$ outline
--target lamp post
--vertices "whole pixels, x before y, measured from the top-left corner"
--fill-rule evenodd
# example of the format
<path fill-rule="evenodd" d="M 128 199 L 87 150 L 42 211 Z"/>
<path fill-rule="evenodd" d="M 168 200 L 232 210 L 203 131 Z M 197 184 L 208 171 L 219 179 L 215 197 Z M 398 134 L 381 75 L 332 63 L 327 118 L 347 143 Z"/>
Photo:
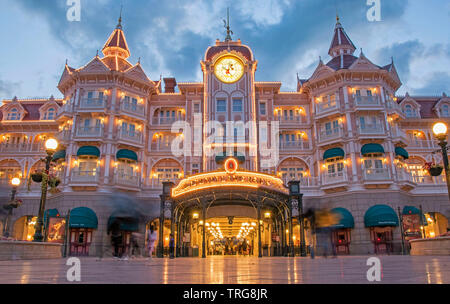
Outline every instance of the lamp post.
<path fill-rule="evenodd" d="M 163 182 L 163 192 L 160 196 L 161 202 L 160 209 L 159 230 L 159 237 L 158 246 L 157 257 L 159 258 L 163 258 L 164 256 L 164 239 L 163 241 L 164 233 L 164 226 L 165 214 L 164 216 L 165 206 L 166 200 L 170 197 L 171 193 L 171 190 L 174 184 L 172 182 L 166 181 L 167 182 Z"/>
<path fill-rule="evenodd" d="M 297 199 L 297 205 L 298 213 L 300 228 L 300 256 L 302 257 L 306 257 L 305 231 L 303 213 L 303 203 L 302 201 L 303 195 L 300 191 L 300 181 L 291 181 L 289 182 L 288 183 L 289 189 L 290 199 L 294 198 Z M 292 241 L 291 239 L 290 242 Z"/>
<path fill-rule="evenodd" d="M 13 209 L 19 207 L 19 205 L 15 200 L 16 192 L 17 194 L 17 189 L 21 182 L 19 178 L 13 178 L 11 181 L 12 188 L 11 195 L 11 202 L 3 207 L 8 210 L 8 213 L 5 222 L 4 230 L 3 233 L 5 237 L 9 237 L 10 233 L 10 222 L 12 214 Z"/>
<path fill-rule="evenodd" d="M 58 146 L 58 142 L 54 139 L 48 139 L 45 143 L 46 151 L 47 155 L 44 160 L 45 162 L 45 174 L 42 179 L 41 186 L 41 195 L 39 209 L 38 217 L 36 225 L 34 238 L 34 242 L 43 242 L 43 219 L 46 201 L 48 186 L 50 165 L 53 158 L 53 154 L 54 154 Z"/>
<path fill-rule="evenodd" d="M 439 143 L 438 143 L 441 148 L 442 156 L 443 156 L 444 168 L 445 172 L 449 198 L 450 200 L 450 171 L 448 158 L 447 151 L 447 128 L 448 130 L 447 125 L 441 122 L 437 122 L 439 123 L 434 124 L 432 129 L 435 136 L 439 141 Z"/>

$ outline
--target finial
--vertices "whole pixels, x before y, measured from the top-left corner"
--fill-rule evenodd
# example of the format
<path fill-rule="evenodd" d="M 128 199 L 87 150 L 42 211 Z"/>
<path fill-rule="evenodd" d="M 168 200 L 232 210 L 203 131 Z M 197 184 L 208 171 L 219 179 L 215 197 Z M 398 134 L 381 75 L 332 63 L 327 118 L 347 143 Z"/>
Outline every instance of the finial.
<path fill-rule="evenodd" d="M 65 64 L 67 67 L 68 63 L 68 59 L 66 59 L 66 62 Z"/>
<path fill-rule="evenodd" d="M 393 56 L 391 56 L 391 64 L 393 64 L 394 63 Z"/>
<path fill-rule="evenodd" d="M 230 29 L 229 14 L 229 8 L 227 8 L 227 21 L 223 20 L 224 22 L 224 27 L 226 28 L 227 32 L 227 34 L 225 39 L 226 43 L 228 41 L 232 41 L 232 39 L 231 35 L 234 34 Z"/>
<path fill-rule="evenodd" d="M 97 49 L 96 53 L 96 57 L 98 57 L 98 54 L 99 50 Z"/>
<path fill-rule="evenodd" d="M 138 59 L 138 63 L 140 64 L 141 58 L 140 56 Z"/>
<path fill-rule="evenodd" d="M 336 22 L 339 23 L 340 19 L 338 14 L 336 12 Z"/>
<path fill-rule="evenodd" d="M 118 25 L 117 25 L 116 29 L 122 29 L 122 24 L 121 26 L 122 18 L 122 13 L 123 5 L 121 5 L 120 16 L 118 21 Z"/>

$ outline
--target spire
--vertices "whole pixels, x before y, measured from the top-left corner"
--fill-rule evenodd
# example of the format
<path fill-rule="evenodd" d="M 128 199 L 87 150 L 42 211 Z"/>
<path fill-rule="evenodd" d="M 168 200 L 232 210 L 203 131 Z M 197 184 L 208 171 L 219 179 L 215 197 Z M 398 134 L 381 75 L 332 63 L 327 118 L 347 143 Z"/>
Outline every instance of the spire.
<path fill-rule="evenodd" d="M 329 51 L 329 55 L 334 58 L 342 54 L 347 54 L 352 55 L 356 49 L 356 48 L 346 33 L 340 22 L 340 19 L 338 15 L 336 15 L 336 22 L 333 39 L 332 40 Z"/>
<path fill-rule="evenodd" d="M 105 56 L 115 56 L 126 59 L 130 57 L 130 52 L 124 33 L 122 29 L 122 8 L 119 19 L 119 23 L 108 39 L 103 48 L 102 51 Z"/>
<path fill-rule="evenodd" d="M 231 35 L 234 34 L 230 29 L 229 14 L 229 8 L 227 8 L 227 21 L 223 20 L 224 22 L 224 27 L 226 28 L 227 32 L 227 34 L 225 39 L 226 43 L 228 41 L 232 41 L 232 39 Z"/>

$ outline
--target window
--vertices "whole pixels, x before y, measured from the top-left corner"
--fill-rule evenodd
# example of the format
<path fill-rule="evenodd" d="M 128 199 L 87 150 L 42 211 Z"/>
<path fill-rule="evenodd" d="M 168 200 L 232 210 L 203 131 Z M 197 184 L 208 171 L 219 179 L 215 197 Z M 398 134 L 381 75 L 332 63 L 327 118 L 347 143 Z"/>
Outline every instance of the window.
<path fill-rule="evenodd" d="M 217 109 L 216 107 L 217 112 L 226 112 L 227 110 L 226 100 L 222 99 L 218 99 L 220 100 L 217 100 Z"/>
<path fill-rule="evenodd" d="M 17 109 L 15 108 L 14 108 L 8 113 L 7 120 L 20 120 L 20 115 Z"/>
<path fill-rule="evenodd" d="M 242 99 L 233 99 L 233 112 L 242 112 L 242 107 L 243 109 L 242 103 Z"/>
<path fill-rule="evenodd" d="M 120 159 L 117 168 L 117 172 L 119 176 L 119 177 L 124 178 L 129 178 L 134 176 L 134 169 L 133 164 L 135 164 L 135 161 L 131 160 Z"/>
<path fill-rule="evenodd" d="M 199 103 L 195 103 L 194 106 L 194 113 L 200 113 L 200 104 Z"/>
<path fill-rule="evenodd" d="M 55 117 L 55 109 L 53 108 L 49 108 L 47 112 L 45 112 L 44 116 L 44 120 L 53 120 Z"/>
<path fill-rule="evenodd" d="M 266 103 L 260 103 L 260 115 L 266 115 Z"/>
<path fill-rule="evenodd" d="M 444 117 L 449 117 L 449 106 L 447 105 L 443 105 L 441 108 L 441 116 Z"/>
<path fill-rule="evenodd" d="M 97 157 L 93 156 L 80 156 L 79 161 L 79 174 L 83 176 L 94 176 L 96 175 L 97 167 Z"/>
<path fill-rule="evenodd" d="M 410 105 L 406 105 L 405 108 L 405 113 L 406 117 L 416 117 L 416 114 L 412 106 Z"/>
<path fill-rule="evenodd" d="M 326 160 L 326 163 L 328 175 L 330 177 L 339 177 L 343 176 L 344 172 L 344 167 L 343 158 L 341 157 L 337 157 L 335 158 L 331 158 Z"/>

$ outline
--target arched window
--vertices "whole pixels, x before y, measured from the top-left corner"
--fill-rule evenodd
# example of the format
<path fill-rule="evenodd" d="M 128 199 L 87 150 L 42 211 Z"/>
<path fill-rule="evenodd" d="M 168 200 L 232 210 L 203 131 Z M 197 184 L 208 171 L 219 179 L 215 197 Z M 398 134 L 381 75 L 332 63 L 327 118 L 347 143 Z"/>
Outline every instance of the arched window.
<path fill-rule="evenodd" d="M 7 119 L 8 120 L 18 120 L 20 119 L 20 115 L 17 109 L 18 108 L 13 108 L 13 110 L 12 108 L 8 114 Z"/>
<path fill-rule="evenodd" d="M 441 116 L 444 117 L 449 117 L 449 106 L 446 104 L 442 106 L 441 109 Z"/>
<path fill-rule="evenodd" d="M 406 105 L 405 108 L 405 113 L 406 117 L 414 117 L 414 113 L 413 109 L 411 105 Z"/>
<path fill-rule="evenodd" d="M 46 113 L 44 115 L 44 120 L 53 120 L 55 117 L 55 109 L 53 108 L 49 108 L 51 109 L 48 109 Z"/>

